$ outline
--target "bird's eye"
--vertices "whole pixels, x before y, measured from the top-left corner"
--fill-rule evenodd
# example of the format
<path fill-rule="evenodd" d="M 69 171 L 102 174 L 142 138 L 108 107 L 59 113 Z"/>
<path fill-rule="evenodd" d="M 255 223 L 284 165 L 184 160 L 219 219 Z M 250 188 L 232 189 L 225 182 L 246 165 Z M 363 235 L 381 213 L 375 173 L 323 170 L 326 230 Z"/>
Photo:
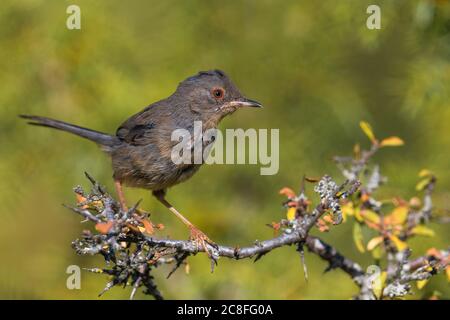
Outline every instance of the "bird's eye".
<path fill-rule="evenodd" d="M 212 94 L 214 98 L 220 100 L 218 99 L 223 99 L 224 95 L 224 90 L 221 88 L 215 88 L 212 90 Z"/>

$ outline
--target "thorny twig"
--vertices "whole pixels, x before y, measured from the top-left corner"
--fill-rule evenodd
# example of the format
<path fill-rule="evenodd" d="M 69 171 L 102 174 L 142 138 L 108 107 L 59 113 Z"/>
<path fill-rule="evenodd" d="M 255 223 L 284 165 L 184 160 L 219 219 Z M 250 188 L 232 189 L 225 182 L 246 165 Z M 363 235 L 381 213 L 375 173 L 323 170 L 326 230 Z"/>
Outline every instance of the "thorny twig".
<path fill-rule="evenodd" d="M 91 193 L 86 194 L 80 186 L 75 189 L 78 200 L 78 207 L 68 207 L 86 219 L 95 223 L 98 233 L 84 230 L 82 238 L 75 240 L 72 245 L 78 254 L 101 254 L 112 268 L 103 269 L 95 268 L 87 270 L 92 272 L 108 274 L 111 278 L 101 294 L 118 285 L 132 285 L 132 290 L 130 298 L 134 297 L 138 287 L 145 287 L 147 293 L 158 299 L 162 298 L 151 276 L 151 270 L 162 264 L 175 263 L 174 269 L 169 273 L 168 278 L 190 256 L 204 251 L 203 247 L 198 247 L 194 242 L 187 240 L 160 239 L 153 236 L 153 230 L 159 228 L 148 219 L 148 214 L 137 209 L 137 204 L 127 212 L 123 212 L 117 202 L 91 177 L 87 175 L 93 185 Z M 238 248 L 224 246 L 208 247 L 215 260 L 220 257 L 236 259 L 253 258 L 258 259 L 267 253 L 279 247 L 301 243 L 307 246 L 311 252 L 315 252 L 329 261 L 332 268 L 339 267 L 346 269 L 352 264 L 347 262 L 332 248 L 320 240 L 309 236 L 309 231 L 323 214 L 327 211 L 340 212 L 339 199 L 348 197 L 356 191 L 359 185 L 359 181 L 347 182 L 339 186 L 328 176 L 324 176 L 315 187 L 321 198 L 320 203 L 309 213 L 303 212 L 299 219 L 291 221 L 283 221 L 284 231 L 275 238 L 255 243 L 253 246 Z"/>
<path fill-rule="evenodd" d="M 449 266 L 449 249 L 439 251 L 433 256 L 428 255 L 414 260 L 409 260 L 411 253 L 410 248 L 404 248 L 408 239 L 416 234 L 417 227 L 426 223 L 432 219 L 432 211 L 433 207 L 431 197 L 437 180 L 434 175 L 426 170 L 420 175 L 427 177 L 423 186 L 424 194 L 422 208 L 417 208 L 420 199 L 414 197 L 408 205 L 403 199 L 396 199 L 397 206 L 404 208 L 406 215 L 402 217 L 403 210 L 398 210 L 396 215 L 392 212 L 388 218 L 383 213 L 382 202 L 375 199 L 374 193 L 387 179 L 381 175 L 379 166 L 375 165 L 371 171 L 368 167 L 370 160 L 383 145 L 383 140 L 381 143 L 372 135 L 372 144 L 369 150 L 360 151 L 358 144 L 354 157 L 334 157 L 335 161 L 345 177 L 350 178 L 367 180 L 360 189 L 359 198 L 352 203 L 359 205 L 355 209 L 363 212 L 372 211 L 378 218 L 371 217 L 370 219 L 358 218 L 364 220 L 356 223 L 365 222 L 369 227 L 378 231 L 384 245 L 387 257 L 386 278 L 385 283 L 379 283 L 378 294 L 374 288 L 373 275 L 368 272 L 359 277 L 360 291 L 356 299 L 370 300 L 374 299 L 402 297 L 410 293 L 411 289 L 410 281 L 425 280 Z M 378 267 L 380 271 L 376 280 L 381 281 L 383 271 Z M 399 145 L 404 144 L 398 137 L 393 137 L 396 142 L 400 141 Z"/>
<path fill-rule="evenodd" d="M 291 189 L 285 188 L 280 192 L 288 196 L 288 200 L 284 204 L 288 210 L 294 210 L 294 215 L 271 225 L 279 235 L 268 240 L 258 241 L 247 247 L 207 246 L 213 264 L 221 257 L 237 260 L 253 257 L 255 262 L 273 250 L 285 246 L 294 246 L 299 253 L 304 267 L 305 278 L 307 279 L 307 270 L 304 259 L 304 248 L 328 262 L 325 272 L 338 268 L 348 274 L 359 287 L 361 291 L 353 298 L 360 299 L 374 299 L 402 297 L 410 292 L 410 282 L 427 279 L 449 265 L 449 250 L 437 250 L 422 257 L 410 259 L 411 252 L 408 248 L 400 250 L 392 240 L 393 234 L 397 227 L 392 230 L 383 213 L 383 204 L 374 197 L 374 193 L 387 179 L 381 175 L 379 166 L 375 165 L 371 171 L 368 167 L 370 160 L 381 147 L 376 139 L 368 151 L 358 151 L 354 157 L 337 157 L 333 158 L 347 180 L 338 186 L 327 174 L 321 178 L 315 186 L 314 191 L 319 194 L 320 201 L 315 207 L 311 207 L 311 202 L 306 195 L 305 182 L 317 182 L 303 176 L 300 194 L 295 194 Z M 117 285 L 132 286 L 130 299 L 133 299 L 138 289 L 142 287 L 145 293 L 157 299 L 163 298 L 154 281 L 152 271 L 159 266 L 165 264 L 175 264 L 167 279 L 182 265 L 186 263 L 187 258 L 205 250 L 189 240 L 162 239 L 155 236 L 154 230 L 163 226 L 154 224 L 148 219 L 149 214 L 138 209 L 139 203 L 125 213 L 116 202 L 92 177 L 86 175 L 93 185 L 91 193 L 86 194 L 80 186 L 75 189 L 79 205 L 70 208 L 86 220 L 94 223 L 98 232 L 84 231 L 81 238 L 72 242 L 73 247 L 78 254 L 102 255 L 110 268 L 93 268 L 88 271 L 110 275 L 110 280 L 101 294 Z M 376 229 L 382 237 L 387 256 L 387 279 L 378 290 L 374 287 L 374 274 L 364 271 L 363 267 L 339 253 L 334 247 L 317 237 L 309 235 L 310 230 L 316 225 L 320 231 L 328 231 L 328 224 L 340 224 L 344 217 L 342 205 L 351 202 L 361 211 L 370 210 L 379 216 L 379 223 L 369 222 L 368 226 Z M 410 205 L 405 228 L 397 235 L 399 241 L 405 241 L 414 234 L 415 227 L 432 219 L 432 207 L 431 195 L 437 179 L 432 175 L 424 188 L 423 206 L 419 207 Z"/>

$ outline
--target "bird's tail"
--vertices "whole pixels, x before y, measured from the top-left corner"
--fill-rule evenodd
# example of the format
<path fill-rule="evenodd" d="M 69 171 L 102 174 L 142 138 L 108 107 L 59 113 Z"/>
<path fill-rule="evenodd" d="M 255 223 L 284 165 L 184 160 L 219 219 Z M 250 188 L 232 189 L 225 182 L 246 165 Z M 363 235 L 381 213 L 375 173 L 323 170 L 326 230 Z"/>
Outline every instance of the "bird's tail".
<path fill-rule="evenodd" d="M 31 121 L 27 122 L 32 125 L 48 127 L 53 128 L 71 133 L 82 137 L 95 142 L 100 145 L 107 148 L 116 145 L 118 141 L 117 137 L 93 130 L 81 127 L 76 125 L 70 124 L 65 122 L 44 117 L 29 115 L 19 115 L 20 117 Z"/>

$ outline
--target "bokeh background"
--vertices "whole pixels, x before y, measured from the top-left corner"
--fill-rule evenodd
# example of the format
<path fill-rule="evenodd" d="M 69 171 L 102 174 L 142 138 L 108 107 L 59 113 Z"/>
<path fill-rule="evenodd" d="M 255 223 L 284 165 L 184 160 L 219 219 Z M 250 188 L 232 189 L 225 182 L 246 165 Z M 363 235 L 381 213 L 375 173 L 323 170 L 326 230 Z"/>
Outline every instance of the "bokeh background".
<path fill-rule="evenodd" d="M 82 272 L 82 290 L 66 289 L 66 267 L 74 263 L 82 267 L 103 266 L 102 259 L 76 256 L 70 245 L 84 227 L 77 216 L 60 205 L 74 203 L 73 186 L 89 186 L 82 172 L 87 171 L 113 191 L 109 159 L 93 144 L 68 134 L 28 126 L 16 116 L 20 113 L 45 115 L 112 133 L 123 120 L 147 105 L 171 94 L 181 80 L 201 70 L 220 68 L 227 72 L 247 96 L 261 101 L 266 107 L 261 110 L 243 110 L 224 120 L 220 128 L 280 128 L 280 170 L 276 176 L 261 176 L 256 165 L 224 165 L 204 166 L 191 180 L 170 190 L 169 199 L 213 239 L 221 244 L 245 245 L 274 235 L 264 224 L 286 217 L 278 190 L 286 185 L 297 189 L 302 175 L 319 176 L 326 173 L 343 180 L 330 157 L 350 153 L 355 142 L 369 144 L 357 125 L 361 119 L 370 122 L 378 136 L 399 135 L 406 141 L 405 147 L 382 150 L 376 157 L 389 181 L 380 191 L 380 198 L 397 195 L 408 198 L 414 195 L 418 172 L 425 167 L 434 171 L 439 179 L 434 199 L 440 215 L 450 208 L 450 3 L 444 0 L 350 1 L 126 1 L 70 1 L 18 0 L 0 2 L 0 253 L 0 297 L 38 299 L 95 299 L 107 280 L 105 276 Z M 282 248 L 271 253 L 258 262 L 221 260 L 214 274 L 209 274 L 209 260 L 203 255 L 188 259 L 192 270 L 188 276 L 181 269 L 170 280 L 164 280 L 170 268 L 160 268 L 154 273 L 165 298 L 347 299 L 357 292 L 357 286 L 340 270 L 323 274 L 326 264 L 313 254 L 306 254 L 310 275 L 308 284 L 304 280 L 299 257 L 293 248 Z M 187 229 L 144 190 L 127 189 L 126 194 L 131 203 L 144 198 L 142 206 L 152 212 L 152 220 L 167 225 L 162 235 L 187 239 Z M 320 236 L 366 267 L 372 262 L 371 255 L 358 253 L 351 238 L 351 224 L 343 224 Z M 418 238 L 411 242 L 414 256 L 422 255 L 430 246 L 442 248 L 449 245 L 449 226 L 432 224 L 438 235 L 433 238 Z M 427 297 L 437 290 L 445 299 L 450 297 L 449 286 L 444 275 L 439 275 L 411 298 Z M 366 6 L 377 3 L 382 9 L 382 30 L 366 29 Z M 71 3 L 81 6 L 81 30 L 68 30 L 66 9 Z M 129 298 L 129 289 L 114 288 L 103 297 L 107 299 Z"/>

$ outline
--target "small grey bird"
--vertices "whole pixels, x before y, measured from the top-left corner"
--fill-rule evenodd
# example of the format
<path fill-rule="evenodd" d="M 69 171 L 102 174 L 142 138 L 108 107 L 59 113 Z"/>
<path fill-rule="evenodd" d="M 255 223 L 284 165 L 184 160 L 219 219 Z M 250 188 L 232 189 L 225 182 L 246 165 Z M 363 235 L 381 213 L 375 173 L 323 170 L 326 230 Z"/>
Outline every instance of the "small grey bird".
<path fill-rule="evenodd" d="M 172 132 L 177 129 L 187 129 L 193 136 L 194 121 L 201 121 L 203 131 L 216 128 L 221 119 L 242 107 L 263 107 L 259 102 L 245 98 L 224 72 L 219 70 L 201 71 L 181 82 L 174 93 L 169 97 L 154 103 L 148 106 L 138 113 L 132 116 L 118 128 L 115 135 L 111 135 L 64 122 L 44 117 L 28 115 L 20 115 L 20 117 L 30 120 L 29 124 L 53 128 L 69 132 L 95 142 L 112 158 L 113 176 L 120 203 L 123 210 L 127 209 L 122 189 L 122 185 L 152 190 L 154 196 L 189 227 L 192 240 L 204 247 L 208 253 L 206 243 L 215 245 L 205 234 L 198 229 L 169 203 L 165 198 L 166 189 L 190 178 L 199 168 L 201 164 L 175 164 L 171 158 L 172 149 L 178 142 L 171 140 Z"/>

